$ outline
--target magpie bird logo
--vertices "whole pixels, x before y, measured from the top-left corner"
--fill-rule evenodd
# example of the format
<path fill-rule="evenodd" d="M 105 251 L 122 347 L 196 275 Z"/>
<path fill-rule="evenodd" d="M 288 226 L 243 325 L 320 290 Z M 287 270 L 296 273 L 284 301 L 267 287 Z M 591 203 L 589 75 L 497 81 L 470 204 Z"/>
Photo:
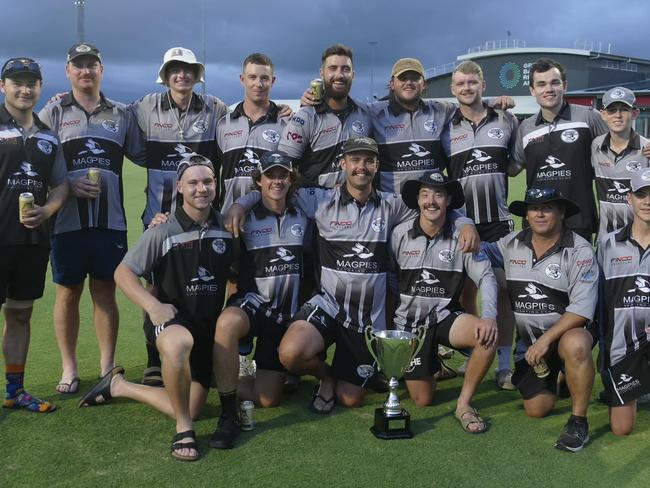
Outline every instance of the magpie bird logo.
<path fill-rule="evenodd" d="M 650 282 L 648 282 L 645 278 L 638 276 L 637 275 L 635 282 L 635 287 L 626 291 L 629 293 L 631 293 L 635 292 L 640 291 L 644 293 L 650 293 Z"/>
<path fill-rule="evenodd" d="M 440 282 L 435 276 L 433 273 L 427 270 L 422 270 L 420 277 L 420 278 L 415 284 L 419 284 L 423 283 L 427 285 L 432 285 Z"/>
<path fill-rule="evenodd" d="M 375 255 L 366 247 L 359 243 L 356 243 L 352 248 L 352 253 L 348 254 L 344 254 L 343 257 L 352 257 L 356 256 L 365 260 Z"/>
<path fill-rule="evenodd" d="M 547 169 L 549 168 L 554 169 L 558 169 L 564 167 L 565 165 L 562 161 L 555 157 L 549 155 L 546 159 L 545 161 L 546 165 L 539 168 L 541 170 Z"/>
<path fill-rule="evenodd" d="M 518 295 L 519 298 L 523 298 L 528 297 L 532 298 L 535 300 L 540 300 L 544 298 L 548 298 L 548 296 L 543 293 L 538 287 L 531 283 L 527 283 L 529 284 L 524 288 L 527 293 Z"/>
<path fill-rule="evenodd" d="M 432 154 L 422 146 L 412 142 L 408 149 L 408 150 L 412 152 L 402 155 L 402 159 L 403 158 L 414 156 L 423 157 Z"/>
<path fill-rule="evenodd" d="M 474 149 L 471 154 L 472 158 L 472 159 L 468 160 L 467 163 L 473 163 L 474 161 L 483 162 L 484 162 L 489 160 L 493 158 L 490 156 L 485 152 L 478 149 Z"/>
<path fill-rule="evenodd" d="M 295 259 L 295 257 L 292 252 L 283 247 L 281 247 L 276 250 L 276 254 L 278 257 L 270 260 L 270 262 L 274 262 L 281 261 L 287 262 L 291 261 Z"/>
<path fill-rule="evenodd" d="M 38 176 L 38 174 L 33 168 L 32 164 L 28 162 L 22 162 L 20 166 L 20 171 L 14 173 L 14 176 L 24 175 L 26 176 L 33 177 Z"/>
<path fill-rule="evenodd" d="M 79 155 L 90 153 L 94 155 L 104 154 L 106 151 L 102 149 L 100 145 L 93 139 L 88 138 L 84 145 L 87 149 L 79 152 Z"/>
<path fill-rule="evenodd" d="M 197 272 L 197 277 L 191 279 L 191 282 L 196 282 L 200 281 L 205 282 L 211 281 L 215 279 L 215 277 L 211 275 L 209 271 L 203 267 L 199 266 Z"/>
<path fill-rule="evenodd" d="M 194 154 L 194 151 L 190 148 L 189 147 L 182 144 L 178 143 L 174 148 L 175 153 L 167 154 L 166 158 L 167 157 L 178 157 L 183 158 L 190 155 Z"/>

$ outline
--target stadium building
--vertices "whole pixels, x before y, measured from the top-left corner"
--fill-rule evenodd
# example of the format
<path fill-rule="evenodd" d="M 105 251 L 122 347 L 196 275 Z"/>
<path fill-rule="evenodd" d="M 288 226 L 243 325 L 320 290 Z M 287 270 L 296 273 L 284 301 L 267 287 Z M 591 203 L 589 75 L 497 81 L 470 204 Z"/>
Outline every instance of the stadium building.
<path fill-rule="evenodd" d="M 566 97 L 568 102 L 600 108 L 602 96 L 607 90 L 615 86 L 624 86 L 635 92 L 641 113 L 636 122 L 635 130 L 646 137 L 650 136 L 650 60 L 611 54 L 609 46 L 604 53 L 600 48 L 593 50 L 593 44 L 585 43 L 572 49 L 526 47 L 525 41 L 513 39 L 499 41 L 490 41 L 481 46 L 468 49 L 467 53 L 457 57 L 456 61 L 432 68 L 427 70 L 427 97 L 454 100 L 450 94 L 451 75 L 454 68 L 462 61 L 473 60 L 482 66 L 487 86 L 485 97 L 504 95 L 513 96 L 517 105 L 513 110 L 520 118 L 538 112 L 538 106 L 529 91 L 529 69 L 533 62 L 541 57 L 549 57 L 561 63 L 567 71 L 568 89 Z"/>

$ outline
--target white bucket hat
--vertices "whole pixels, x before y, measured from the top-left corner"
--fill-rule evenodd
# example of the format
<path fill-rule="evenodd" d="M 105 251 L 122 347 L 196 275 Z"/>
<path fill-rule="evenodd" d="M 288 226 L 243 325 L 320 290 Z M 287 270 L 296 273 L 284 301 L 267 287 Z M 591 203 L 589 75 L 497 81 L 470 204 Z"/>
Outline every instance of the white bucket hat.
<path fill-rule="evenodd" d="M 190 65 L 194 65 L 198 67 L 197 82 L 204 82 L 204 65 L 197 60 L 195 54 L 189 49 L 181 47 L 175 47 L 170 49 L 165 53 L 162 65 L 161 65 L 156 83 L 160 84 L 164 84 L 167 82 L 164 80 L 165 70 L 168 64 L 174 61 L 182 62 Z"/>

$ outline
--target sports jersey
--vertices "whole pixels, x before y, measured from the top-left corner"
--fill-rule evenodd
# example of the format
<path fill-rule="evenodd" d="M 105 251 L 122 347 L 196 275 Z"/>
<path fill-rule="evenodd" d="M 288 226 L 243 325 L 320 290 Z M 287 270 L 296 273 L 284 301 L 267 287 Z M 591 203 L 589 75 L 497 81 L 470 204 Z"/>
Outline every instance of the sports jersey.
<path fill-rule="evenodd" d="M 260 200 L 248 213 L 240 237 L 241 247 L 238 283 L 238 294 L 243 294 L 244 298 L 253 304 L 256 309 L 261 308 L 270 319 L 278 323 L 286 323 L 298 310 L 298 296 L 302 266 L 302 246 L 307 218 L 301 210 L 290 204 L 282 214 L 276 214 L 265 207 Z"/>
<path fill-rule="evenodd" d="M 222 167 L 221 180 L 221 212 L 225 213 L 235 200 L 250 191 L 253 183 L 251 176 L 252 171 L 257 168 L 260 157 L 267 152 L 276 151 L 283 128 L 287 124 L 287 119 L 278 117 L 278 108 L 276 104 L 271 102 L 268 112 L 254 123 L 245 115 L 242 101 L 234 110 L 222 117 L 219 121 L 217 129 L 217 143 Z"/>
<path fill-rule="evenodd" d="M 346 110 L 334 111 L 325 103 L 314 106 L 301 107 L 292 117 L 282 131 L 281 138 L 277 149 L 298 161 L 299 171 L 298 185 L 304 187 L 314 187 L 318 186 L 330 188 L 343 181 L 339 163 L 341 146 L 348 138 L 364 136 L 370 136 L 372 132 L 370 118 L 366 106 L 348 98 Z"/>
<path fill-rule="evenodd" d="M 536 257 L 532 245 L 532 229 L 513 232 L 493 243 L 482 242 L 481 247 L 494 266 L 504 267 L 508 292 L 516 322 L 518 341 L 516 361 L 522 359 L 526 349 L 555 324 L 565 312 L 570 312 L 585 318 L 591 322 L 596 308 L 598 280 L 598 267 L 591 245 L 584 239 L 566 228 L 557 243 L 542 256 Z"/>
<path fill-rule="evenodd" d="M 516 117 L 509 112 L 493 109 L 484 104 L 487 115 L 478 125 L 465 118 L 459 108 L 457 109 L 449 125 L 450 141 L 450 159 L 448 165 L 448 173 L 450 177 L 459 181 L 462 185 L 465 197 L 465 209 L 468 216 L 478 224 L 483 224 L 501 221 L 509 221 L 511 217 L 507 207 L 508 185 L 506 171 L 511 153 L 514 147 L 516 132 L 518 125 Z"/>
<path fill-rule="evenodd" d="M 165 223 L 146 230 L 134 247 L 130 249 L 122 262 L 138 276 L 150 276 L 153 272 L 153 282 L 157 287 L 157 297 L 161 302 L 174 305 L 181 314 L 190 318 L 208 331 L 213 330 L 224 302 L 228 271 L 233 259 L 233 242 L 232 235 L 224 229 L 221 216 L 213 211 L 208 225 L 202 227 L 190 219 L 182 208 L 178 207 L 174 215 Z"/>
<path fill-rule="evenodd" d="M 608 234 L 599 242 L 598 253 L 598 260 L 601 266 L 603 282 L 601 288 L 599 307 L 599 326 L 605 348 L 603 351 L 605 368 L 614 365 L 630 354 L 646 345 L 650 339 L 650 252 L 641 248 L 631 235 L 631 223 L 624 227 Z"/>
<path fill-rule="evenodd" d="M 483 318 L 496 320 L 497 283 L 488 260 L 477 258 L 475 254 L 464 253 L 458 249 L 458 230 L 453 231 L 450 222 L 446 221 L 443 229 L 431 239 L 420 227 L 419 216 L 398 225 L 393 229 L 390 241 L 392 256 L 397 264 L 400 302 L 395 314 L 395 325 L 399 328 L 415 328 L 421 325 L 432 327 L 446 318 L 453 312 L 461 308 L 459 300 L 466 275 L 476 283 L 481 292 L 482 304 L 481 314 Z"/>
<path fill-rule="evenodd" d="M 142 220 L 146 227 L 157 213 L 174 212 L 176 205 L 176 172 L 179 161 L 192 152 L 200 154 L 211 160 L 218 174 L 219 168 L 215 138 L 217 122 L 227 111 L 225 104 L 219 99 L 210 95 L 203 96 L 193 92 L 187 111 L 179 109 L 168 91 L 163 93 L 156 93 L 147 95 L 132 104 L 139 128 L 146 142 L 147 198 Z"/>
<path fill-rule="evenodd" d="M 603 237 L 608 233 L 623 227 L 633 220 L 633 215 L 627 201 L 627 195 L 629 191 L 630 179 L 633 173 L 650 166 L 650 161 L 642 155 L 642 147 L 649 141 L 632 131 L 631 132 L 627 148 L 618 155 L 610 149 L 610 136 L 609 132 L 595 138 L 592 143 L 591 150 L 591 161 L 595 175 L 596 192 L 599 203 L 599 238 Z"/>
<path fill-rule="evenodd" d="M 456 109 L 455 104 L 430 100 L 422 100 L 416 110 L 412 111 L 407 110 L 393 98 L 391 100 L 375 102 L 369 105 L 372 125 L 372 133 L 378 145 L 380 163 L 378 177 L 378 188 L 382 191 L 399 194 L 404 181 L 418 178 L 428 171 L 435 169 L 444 170 L 447 165 L 447 156 L 449 148 L 449 137 L 446 127 Z"/>
<path fill-rule="evenodd" d="M 49 226 L 46 222 L 34 229 L 29 229 L 19 223 L 19 197 L 21 193 L 28 192 L 33 194 L 35 205 L 43 206 L 46 202 L 49 188 L 55 187 L 64 182 L 66 175 L 66 168 L 60 143 L 55 134 L 34 114 L 34 124 L 29 134 L 25 134 L 21 126 L 17 124 L 3 103 L 0 107 L 0 205 L 2 209 L 0 213 L 0 246 L 17 245 L 37 245 L 49 248 Z"/>
<path fill-rule="evenodd" d="M 132 113 L 125 105 L 106 98 L 101 93 L 99 106 L 89 115 L 74 99 L 72 93 L 68 93 L 59 101 L 46 105 L 39 114 L 40 118 L 56 132 L 62 144 L 69 179 L 86 176 L 89 168 L 99 168 L 101 175 L 101 192 L 98 198 L 78 198 L 70 196 L 57 215 L 54 230 L 55 234 L 89 228 L 99 228 L 126 231 L 126 220 L 123 205 L 123 192 L 122 169 L 125 154 L 133 161 L 139 164 L 144 162 L 144 144 Z"/>
<path fill-rule="evenodd" d="M 513 159 L 526 168 L 527 187 L 552 187 L 557 189 L 564 195 L 568 195 L 581 209 L 580 213 L 566 219 L 566 225 L 572 229 L 583 229 L 594 231 L 597 226 L 596 210 L 592 185 L 594 173 L 590 162 L 591 142 L 597 136 L 609 130 L 598 112 L 589 107 L 565 103 L 553 121 L 545 121 L 540 112 L 522 121 L 518 130 Z"/>

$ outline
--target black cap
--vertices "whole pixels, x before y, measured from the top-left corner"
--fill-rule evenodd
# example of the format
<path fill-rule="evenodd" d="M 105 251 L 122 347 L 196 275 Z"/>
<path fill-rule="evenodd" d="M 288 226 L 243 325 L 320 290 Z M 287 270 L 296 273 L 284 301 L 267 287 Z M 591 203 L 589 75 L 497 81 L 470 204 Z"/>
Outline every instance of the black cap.
<path fill-rule="evenodd" d="M 91 44 L 87 43 L 79 43 L 74 45 L 69 49 L 66 62 L 69 62 L 78 57 L 83 56 L 90 56 L 95 57 L 101 64 L 101 56 L 99 51 L 97 47 Z"/>
<path fill-rule="evenodd" d="M 509 211 L 513 214 L 520 217 L 526 216 L 528 205 L 538 205 L 551 202 L 559 202 L 563 204 L 565 209 L 565 218 L 578 214 L 580 210 L 577 204 L 562 195 L 558 189 L 550 187 L 545 187 L 541 188 L 528 188 L 525 193 L 525 197 L 523 201 L 513 201 L 509 206 Z"/>
<path fill-rule="evenodd" d="M 210 169 L 214 175 L 216 174 L 212 162 L 208 158 L 201 155 L 194 153 L 192 153 L 185 156 L 179 163 L 177 167 L 177 179 L 181 179 L 182 175 L 189 167 L 196 166 L 204 166 Z"/>
<path fill-rule="evenodd" d="M 42 80 L 41 66 L 31 58 L 23 57 L 19 57 L 17 58 L 11 58 L 4 63 L 0 77 L 3 80 L 8 77 L 10 78 L 15 75 L 25 73 L 33 75 L 36 79 Z"/>
<path fill-rule="evenodd" d="M 259 160 L 258 169 L 261 173 L 265 173 L 272 168 L 276 167 L 280 167 L 289 171 L 293 171 L 292 159 L 285 154 L 277 152 L 268 152 L 263 155 Z"/>
<path fill-rule="evenodd" d="M 464 193 L 461 184 L 457 180 L 453 180 L 438 171 L 430 171 L 421 176 L 420 178 L 406 181 L 401 190 L 402 199 L 407 206 L 412 209 L 419 209 L 418 202 L 418 194 L 420 189 L 423 185 L 437 187 L 445 187 L 447 191 L 451 196 L 450 209 L 456 209 L 462 207 L 465 202 Z"/>
<path fill-rule="evenodd" d="M 341 155 L 343 155 L 355 152 L 366 151 L 374 153 L 375 155 L 379 155 L 378 147 L 376 142 L 374 139 L 367 137 L 354 137 L 356 138 L 351 138 L 345 141 L 341 149 Z"/>

